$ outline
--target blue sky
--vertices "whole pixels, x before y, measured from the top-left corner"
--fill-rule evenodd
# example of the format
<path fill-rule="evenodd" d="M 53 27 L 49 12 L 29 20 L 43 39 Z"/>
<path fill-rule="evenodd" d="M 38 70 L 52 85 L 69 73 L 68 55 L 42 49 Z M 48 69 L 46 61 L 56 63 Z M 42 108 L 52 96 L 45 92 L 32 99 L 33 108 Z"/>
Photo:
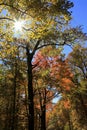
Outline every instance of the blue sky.
<path fill-rule="evenodd" d="M 82 25 L 83 27 L 83 31 L 87 33 L 87 0 L 70 0 L 74 3 L 74 7 L 70 10 L 72 10 L 72 23 L 71 21 L 72 25 L 76 26 L 77 25 Z"/>
<path fill-rule="evenodd" d="M 74 7 L 72 9 L 71 7 L 72 15 L 71 25 L 75 27 L 78 26 L 80 26 L 81 25 L 83 29 L 83 32 L 87 33 L 87 0 L 70 0 L 74 3 Z M 64 49 L 64 54 L 65 52 L 67 56 L 68 54 L 71 50 L 71 48 L 67 46 L 65 46 Z M 87 46 L 87 43 L 86 44 Z"/>

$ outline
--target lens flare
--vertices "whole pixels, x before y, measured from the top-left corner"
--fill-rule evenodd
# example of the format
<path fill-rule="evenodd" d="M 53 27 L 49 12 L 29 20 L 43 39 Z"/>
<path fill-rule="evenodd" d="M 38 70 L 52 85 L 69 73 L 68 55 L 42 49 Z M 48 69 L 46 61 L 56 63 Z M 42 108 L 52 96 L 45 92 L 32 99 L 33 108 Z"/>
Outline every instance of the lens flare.
<path fill-rule="evenodd" d="M 15 21 L 14 24 L 14 29 L 17 31 L 21 31 L 23 27 L 24 23 L 24 21 Z"/>

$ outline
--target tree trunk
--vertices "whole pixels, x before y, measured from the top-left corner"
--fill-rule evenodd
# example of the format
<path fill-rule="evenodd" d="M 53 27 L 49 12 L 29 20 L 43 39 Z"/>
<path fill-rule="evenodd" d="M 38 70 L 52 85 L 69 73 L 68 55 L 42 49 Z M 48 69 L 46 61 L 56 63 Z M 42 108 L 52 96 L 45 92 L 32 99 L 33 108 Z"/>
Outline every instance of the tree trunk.
<path fill-rule="evenodd" d="M 46 89 L 44 89 L 44 95 L 43 99 L 44 97 L 44 102 L 42 106 L 41 107 L 41 130 L 46 130 Z"/>
<path fill-rule="evenodd" d="M 28 83 L 28 105 L 29 109 L 28 120 L 28 130 L 34 130 L 34 106 L 33 95 L 34 97 L 33 93 L 33 90 L 32 77 L 33 79 L 32 74 L 32 62 L 31 64 L 32 60 L 32 55 L 29 51 L 28 45 L 27 47 L 26 45 L 26 49 L 27 61 L 27 65 L 28 71 L 27 69 Z"/>
<path fill-rule="evenodd" d="M 46 105 L 42 106 L 42 107 L 41 120 L 41 130 L 46 130 Z"/>

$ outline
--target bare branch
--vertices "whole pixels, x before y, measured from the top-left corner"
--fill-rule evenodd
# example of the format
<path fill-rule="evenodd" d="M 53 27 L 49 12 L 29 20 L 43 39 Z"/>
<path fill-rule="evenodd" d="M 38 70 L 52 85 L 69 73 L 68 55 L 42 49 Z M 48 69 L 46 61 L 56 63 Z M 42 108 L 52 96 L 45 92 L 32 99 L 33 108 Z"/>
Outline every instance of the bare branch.
<path fill-rule="evenodd" d="M 69 46 L 72 50 L 73 49 L 72 44 L 69 44 L 65 43 L 65 45 Z"/>
<path fill-rule="evenodd" d="M 65 42 L 62 44 L 53 43 L 45 44 L 37 48 L 37 50 L 46 46 L 48 46 L 52 45 L 53 47 L 53 45 L 60 46 L 64 46 L 65 44 Z"/>
<path fill-rule="evenodd" d="M 29 31 L 34 32 L 32 28 L 27 28 L 23 27 L 23 28 L 25 31 Z"/>
<path fill-rule="evenodd" d="M 9 20 L 13 22 L 14 22 L 16 21 L 12 19 L 7 17 L 0 17 L 0 20 Z"/>
<path fill-rule="evenodd" d="M 56 93 L 55 95 L 55 93 L 47 99 L 46 103 L 47 103 L 53 99 L 54 98 L 58 97 L 59 95 L 59 93 Z"/>

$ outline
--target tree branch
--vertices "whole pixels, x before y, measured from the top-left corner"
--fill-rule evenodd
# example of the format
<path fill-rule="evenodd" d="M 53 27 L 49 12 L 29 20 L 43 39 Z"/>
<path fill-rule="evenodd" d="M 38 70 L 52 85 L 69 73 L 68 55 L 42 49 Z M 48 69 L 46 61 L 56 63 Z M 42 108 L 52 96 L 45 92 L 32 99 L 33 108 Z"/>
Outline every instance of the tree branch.
<path fill-rule="evenodd" d="M 61 46 L 65 45 L 65 41 L 63 44 L 59 44 L 55 43 L 56 44 L 53 43 L 45 44 L 37 48 L 37 50 L 46 46 L 48 46 L 52 45 L 53 46 L 54 45 Z"/>
<path fill-rule="evenodd" d="M 12 8 L 22 13 L 25 13 L 23 11 L 17 8 L 12 5 L 5 3 L 0 3 L 0 5 L 4 5 Z"/>
<path fill-rule="evenodd" d="M 7 17 L 0 17 L 0 20 L 9 20 L 13 22 L 14 22 L 16 21 L 12 19 Z"/>
<path fill-rule="evenodd" d="M 22 16 L 24 14 L 29 15 L 32 17 L 34 17 L 30 15 L 31 14 L 26 13 L 26 11 L 27 10 L 23 11 L 17 8 L 12 5 L 5 3 L 0 3 L 0 5 L 4 6 L 2 5 L 7 6 L 16 10 L 17 11 L 22 13 Z"/>
<path fill-rule="evenodd" d="M 41 40 L 38 40 L 34 48 L 32 54 L 32 58 L 35 53 L 39 45 Z"/>
<path fill-rule="evenodd" d="M 27 28 L 23 27 L 23 28 L 25 31 L 29 31 L 34 32 L 32 28 Z"/>
<path fill-rule="evenodd" d="M 36 63 L 37 64 L 32 65 L 32 69 L 36 68 L 39 64 L 41 60 Z"/>
<path fill-rule="evenodd" d="M 70 49 L 73 49 L 72 45 L 68 44 L 65 42 L 61 44 L 60 42 L 60 44 L 54 43 L 45 44 L 37 48 L 37 50 L 38 50 L 46 46 L 50 46 L 50 45 L 54 46 L 52 45 L 58 46 L 62 46 L 66 45 L 70 47 L 72 48 Z"/>
<path fill-rule="evenodd" d="M 47 103 L 53 99 L 54 98 L 58 97 L 59 95 L 59 93 L 56 93 L 55 95 L 55 93 L 47 99 L 46 103 Z"/>

